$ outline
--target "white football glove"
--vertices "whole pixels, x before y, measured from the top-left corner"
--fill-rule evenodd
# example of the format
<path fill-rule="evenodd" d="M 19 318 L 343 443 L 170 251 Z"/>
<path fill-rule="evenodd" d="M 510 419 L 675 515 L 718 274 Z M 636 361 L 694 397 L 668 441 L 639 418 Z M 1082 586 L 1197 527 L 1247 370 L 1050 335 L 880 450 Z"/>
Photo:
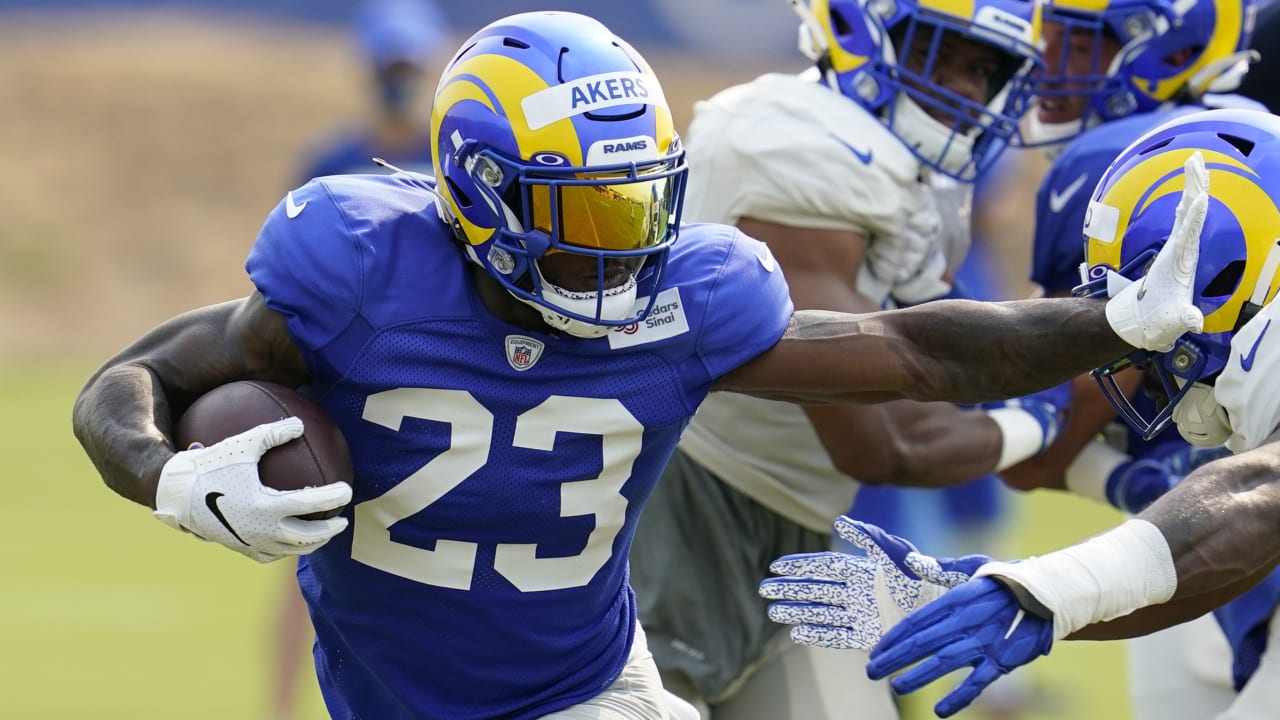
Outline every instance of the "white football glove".
<path fill-rule="evenodd" d="M 947 589 L 967 581 L 972 573 L 991 558 L 977 555 L 942 561 L 918 552 L 912 544 L 877 527 L 841 516 L 834 524 L 838 535 L 866 551 L 866 556 L 832 551 L 784 556 L 770 565 L 771 571 L 784 577 L 764 579 L 759 589 L 762 597 L 776 601 L 766 611 L 773 622 L 794 625 L 789 634 L 797 644 L 870 651 L 887 631 L 914 610 L 939 597 Z"/>
<path fill-rule="evenodd" d="M 180 451 L 164 465 L 157 487 L 155 516 L 169 526 L 218 543 L 262 563 L 314 551 L 347 527 L 348 520 L 342 517 L 307 521 L 296 516 L 335 510 L 350 502 L 353 491 L 344 481 L 292 491 L 279 491 L 261 484 L 258 473 L 258 460 L 269 450 L 303 435 L 303 421 L 293 417 L 253 428 L 210 446 Z"/>
<path fill-rule="evenodd" d="M 968 241 L 968 196 L 951 188 L 918 183 L 916 187 L 918 205 L 898 234 L 876 236 L 867 245 L 864 266 L 877 284 L 886 287 L 898 305 L 914 305 L 944 296 L 950 291 L 951 286 L 943 277 L 949 269 L 948 250 L 966 253 Z M 963 228 L 963 231 L 949 231 L 948 228 Z M 864 280 L 859 277 L 860 288 Z"/>
<path fill-rule="evenodd" d="M 1231 356 L 1215 383 L 1214 397 L 1228 415 L 1231 434 L 1225 445 L 1232 451 L 1238 453 L 1258 447 L 1280 427 L 1280 388 L 1276 385 L 1280 376 L 1280 300 L 1274 300 L 1265 306 L 1236 333 L 1231 342 Z"/>
<path fill-rule="evenodd" d="M 1172 349 L 1176 340 L 1185 333 L 1202 331 L 1203 315 L 1192 303 L 1192 287 L 1198 262 L 1200 238 L 1208 207 L 1208 177 L 1202 154 L 1196 151 L 1184 165 L 1185 186 L 1177 208 L 1171 235 L 1142 279 L 1133 282 L 1112 271 L 1108 276 L 1109 299 L 1105 315 L 1116 334 L 1134 347 L 1157 352 L 1166 352 Z"/>

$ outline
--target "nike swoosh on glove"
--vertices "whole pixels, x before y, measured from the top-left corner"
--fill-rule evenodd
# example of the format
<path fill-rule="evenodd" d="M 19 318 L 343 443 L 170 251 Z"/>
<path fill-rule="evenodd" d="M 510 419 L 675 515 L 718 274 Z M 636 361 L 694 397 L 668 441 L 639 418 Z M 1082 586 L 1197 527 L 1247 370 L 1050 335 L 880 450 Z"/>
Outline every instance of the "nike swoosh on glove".
<path fill-rule="evenodd" d="M 768 616 L 777 623 L 794 625 L 789 634 L 796 644 L 869 651 L 885 632 L 910 612 L 940 596 L 948 588 L 962 583 L 991 558 L 979 555 L 940 560 L 920 553 L 910 542 L 886 532 L 875 526 L 842 516 L 834 522 L 838 535 L 866 552 L 865 557 L 835 551 L 787 555 L 771 564 L 770 571 L 783 576 L 762 581 L 759 594 L 774 601 L 768 608 Z"/>
<path fill-rule="evenodd" d="M 1203 314 L 1192 304 L 1194 279 L 1199 256 L 1199 243 L 1208 208 L 1208 177 L 1202 154 L 1196 151 L 1186 162 L 1184 168 L 1185 186 L 1175 213 L 1175 220 L 1169 239 L 1159 251 L 1145 275 L 1134 283 L 1113 271 L 1108 274 L 1109 301 L 1106 306 L 1106 315 L 1109 323 L 1118 336 L 1136 348 L 1165 353 L 1172 349 L 1176 340 L 1187 332 L 1200 332 L 1203 328 Z"/>
<path fill-rule="evenodd" d="M 1022 608 L 1010 590 L 988 577 L 980 577 L 954 588 L 935 601 L 908 616 L 887 634 L 871 654 L 866 673 L 873 680 L 880 680 L 915 663 L 919 664 L 890 681 L 894 691 L 900 694 L 913 692 L 952 672 L 967 666 L 974 669 L 934 707 L 936 714 L 943 718 L 951 716 L 968 705 L 990 684 L 1001 676 L 1049 652 L 1053 641 L 1053 622 L 1032 614 Z"/>
<path fill-rule="evenodd" d="M 179 451 L 163 467 L 157 488 L 155 516 L 169 526 L 192 533 L 202 539 L 216 542 L 260 562 L 270 562 L 288 555 L 299 555 L 313 552 L 347 527 L 348 519 L 341 517 L 309 521 L 296 516 L 332 511 L 349 503 L 353 494 L 349 484 L 341 482 L 283 492 L 263 485 L 258 476 L 258 460 L 269 450 L 303 435 L 303 422 L 293 417 L 258 426 L 207 447 Z"/>

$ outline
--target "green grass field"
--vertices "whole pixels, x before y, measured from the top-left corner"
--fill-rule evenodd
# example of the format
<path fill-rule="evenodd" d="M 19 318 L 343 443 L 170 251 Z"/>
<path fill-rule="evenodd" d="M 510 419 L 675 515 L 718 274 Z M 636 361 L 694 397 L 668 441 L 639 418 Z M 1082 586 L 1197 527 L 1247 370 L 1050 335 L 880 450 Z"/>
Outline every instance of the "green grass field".
<path fill-rule="evenodd" d="M 290 569 L 282 565 L 259 566 L 222 548 L 179 535 L 150 518 L 146 510 L 118 498 L 101 483 L 70 432 L 70 407 L 89 368 L 33 365 L 0 365 L 0 393 L 6 407 L 0 418 L 6 495 L 0 566 L 6 569 L 0 597 L 0 684 L 5 716 L 27 720 L 136 720 L 143 718 L 215 720 L 264 718 L 274 611 Z M 1036 713 L 1024 718 L 1127 718 L 1122 649 L 1119 644 L 1065 643 L 1030 669 L 1032 687 L 1043 694 Z M 1113 523 L 1117 516 L 1094 505 L 1068 497 L 1043 495 L 1020 500 L 1015 552 L 1042 552 Z M 304 695 L 304 718 L 325 718 L 313 679 L 307 677 Z M 913 698 L 908 717 L 928 718 L 927 706 Z M 987 716 L 969 711 L 957 717 L 975 720 Z"/>

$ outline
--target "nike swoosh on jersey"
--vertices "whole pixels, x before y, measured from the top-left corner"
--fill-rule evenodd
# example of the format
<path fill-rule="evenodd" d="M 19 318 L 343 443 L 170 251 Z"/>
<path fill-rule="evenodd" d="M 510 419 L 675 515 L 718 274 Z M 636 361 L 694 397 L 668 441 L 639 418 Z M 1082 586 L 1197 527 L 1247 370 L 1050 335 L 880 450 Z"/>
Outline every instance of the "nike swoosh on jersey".
<path fill-rule="evenodd" d="M 289 219 L 296 218 L 306 207 L 309 201 L 305 201 L 300 204 L 296 204 L 291 191 L 286 194 L 286 214 Z"/>
<path fill-rule="evenodd" d="M 1242 354 L 1240 360 L 1242 369 L 1247 373 L 1251 371 L 1254 363 L 1257 351 L 1265 335 L 1269 328 L 1271 320 L 1268 320 L 1259 334 L 1247 355 Z"/>
<path fill-rule="evenodd" d="M 775 260 L 770 250 L 767 245 L 763 245 L 755 250 L 755 255 L 757 259 L 766 272 L 772 273 L 775 269 L 776 265 Z"/>
<path fill-rule="evenodd" d="M 832 133 L 831 137 L 851 152 L 864 164 L 869 165 L 873 159 L 873 151 L 869 148 L 864 151 L 850 144 L 841 138 Z"/>
<path fill-rule="evenodd" d="M 1088 173 L 1083 173 L 1071 183 L 1060 190 L 1054 190 L 1050 192 L 1049 201 L 1050 210 L 1055 213 L 1060 212 L 1065 206 L 1068 201 L 1081 189 L 1088 177 Z"/>
<path fill-rule="evenodd" d="M 224 496 L 224 493 L 218 492 L 211 492 L 206 494 L 205 501 L 208 508 L 215 517 L 239 542 L 247 547 L 249 543 L 245 542 L 231 525 L 221 511 L 218 505 L 218 499 Z"/>

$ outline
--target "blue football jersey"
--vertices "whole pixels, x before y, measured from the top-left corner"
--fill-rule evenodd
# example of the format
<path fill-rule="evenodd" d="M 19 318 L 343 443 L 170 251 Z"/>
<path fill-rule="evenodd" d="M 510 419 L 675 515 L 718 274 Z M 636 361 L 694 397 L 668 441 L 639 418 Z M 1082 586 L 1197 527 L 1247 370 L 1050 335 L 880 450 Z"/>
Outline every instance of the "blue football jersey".
<path fill-rule="evenodd" d="M 788 289 L 766 246 L 725 225 L 686 225 L 675 244 L 647 320 L 591 340 L 527 330 L 501 322 L 486 309 L 475 288 L 474 268 L 437 214 L 432 196 L 413 177 L 368 175 L 328 177 L 295 190 L 268 218 L 246 263 L 250 276 L 270 307 L 282 313 L 311 370 L 308 391 L 343 429 L 354 456 L 355 482 L 349 529 L 300 563 L 299 578 L 316 628 L 318 673 L 325 700 L 334 718 L 534 719 L 588 699 L 613 683 L 626 661 L 635 626 L 634 598 L 627 580 L 627 559 L 637 517 L 688 421 L 717 378 L 777 343 L 792 313 Z"/>

